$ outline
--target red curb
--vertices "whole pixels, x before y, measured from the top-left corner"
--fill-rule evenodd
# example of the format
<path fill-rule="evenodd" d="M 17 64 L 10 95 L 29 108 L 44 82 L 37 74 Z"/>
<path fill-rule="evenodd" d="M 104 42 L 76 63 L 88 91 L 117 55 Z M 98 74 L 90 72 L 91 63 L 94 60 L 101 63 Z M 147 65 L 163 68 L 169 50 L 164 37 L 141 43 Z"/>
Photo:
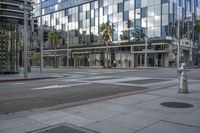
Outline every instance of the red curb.
<path fill-rule="evenodd" d="M 23 81 L 36 80 L 45 79 L 56 78 L 54 77 L 39 77 L 41 78 L 35 77 L 37 78 L 24 78 L 16 79 L 12 79 L 0 80 L 0 83 L 7 82 L 12 82 L 19 81 Z"/>

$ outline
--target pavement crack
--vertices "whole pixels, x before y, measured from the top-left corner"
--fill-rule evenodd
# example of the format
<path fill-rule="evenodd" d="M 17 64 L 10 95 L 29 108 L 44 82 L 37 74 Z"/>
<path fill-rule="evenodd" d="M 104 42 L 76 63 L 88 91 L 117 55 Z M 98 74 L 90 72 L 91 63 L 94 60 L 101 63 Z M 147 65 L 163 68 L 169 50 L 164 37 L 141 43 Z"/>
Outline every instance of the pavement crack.
<path fill-rule="evenodd" d="M 160 120 L 155 122 L 151 124 L 149 124 L 149 125 L 137 130 L 134 132 L 132 133 L 136 133 L 146 128 L 151 127 L 151 126 L 156 124 L 160 122 L 161 121 L 163 120 Z"/>

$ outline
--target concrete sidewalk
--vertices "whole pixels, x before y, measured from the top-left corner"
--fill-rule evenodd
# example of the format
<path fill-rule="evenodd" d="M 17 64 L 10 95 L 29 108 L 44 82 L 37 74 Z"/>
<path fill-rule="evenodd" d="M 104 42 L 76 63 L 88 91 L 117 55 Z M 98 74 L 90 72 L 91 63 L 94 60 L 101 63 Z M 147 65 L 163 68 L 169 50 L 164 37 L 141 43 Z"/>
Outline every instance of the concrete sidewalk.
<path fill-rule="evenodd" d="M 17 74 L 16 74 L 0 75 L 0 83 L 3 82 L 11 82 L 18 81 L 33 80 L 45 79 L 56 78 L 61 77 L 60 75 L 51 73 L 44 73 L 40 74 L 39 72 L 30 72 L 32 73 L 28 73 L 28 77 L 26 78 L 25 79 L 23 73 Z"/>
<path fill-rule="evenodd" d="M 200 83 L 195 81 L 190 81 L 189 89 L 190 93 L 188 94 L 177 94 L 177 86 L 160 90 L 156 90 L 144 93 L 138 94 L 106 100 L 100 102 L 92 103 L 87 104 L 69 108 L 64 105 L 60 105 L 55 107 L 43 108 L 20 112 L 13 114 L 4 114 L 0 115 L 0 133 L 14 133 L 35 132 L 39 132 L 54 129 L 54 133 L 59 133 L 63 127 L 70 127 L 74 129 L 78 130 L 82 133 L 98 132 L 103 133 L 172 133 L 200 133 Z M 164 102 L 182 102 L 192 104 L 193 106 L 189 108 L 173 108 L 165 107 L 160 104 Z"/>

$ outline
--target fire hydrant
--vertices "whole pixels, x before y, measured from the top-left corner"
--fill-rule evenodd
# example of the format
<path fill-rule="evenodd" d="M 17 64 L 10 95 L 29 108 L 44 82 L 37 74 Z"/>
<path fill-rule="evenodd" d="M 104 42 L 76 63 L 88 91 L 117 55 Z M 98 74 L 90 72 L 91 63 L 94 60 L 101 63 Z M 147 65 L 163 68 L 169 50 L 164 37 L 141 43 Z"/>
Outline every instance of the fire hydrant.
<path fill-rule="evenodd" d="M 183 94 L 188 93 L 189 93 L 188 90 L 188 81 L 187 72 L 190 71 L 186 69 L 186 63 L 181 63 L 181 67 L 180 68 L 179 67 L 177 71 L 179 75 L 179 81 L 180 81 L 178 93 L 185 93 Z"/>

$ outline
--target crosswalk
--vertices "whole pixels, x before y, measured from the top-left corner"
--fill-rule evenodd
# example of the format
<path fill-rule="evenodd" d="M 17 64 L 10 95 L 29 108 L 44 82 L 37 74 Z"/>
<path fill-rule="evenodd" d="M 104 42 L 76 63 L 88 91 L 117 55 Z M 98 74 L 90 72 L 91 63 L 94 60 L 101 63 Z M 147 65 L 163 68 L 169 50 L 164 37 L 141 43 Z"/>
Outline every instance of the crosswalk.
<path fill-rule="evenodd" d="M 58 84 L 55 82 L 55 85 L 49 85 L 35 88 L 31 88 L 31 90 L 53 89 L 62 88 L 67 88 L 71 87 L 88 85 L 97 84 L 111 85 L 124 86 L 136 86 L 141 87 L 156 88 L 165 86 L 170 85 L 177 84 L 178 81 L 176 79 L 162 78 L 157 79 L 152 77 L 141 77 L 123 76 L 115 76 L 103 75 L 103 76 L 96 72 L 96 71 L 88 73 L 84 71 L 85 72 L 80 72 L 74 72 L 70 74 L 63 74 L 61 75 L 65 78 L 60 78 L 55 81 L 57 81 L 61 83 L 59 84 Z"/>
<path fill-rule="evenodd" d="M 64 88 L 76 86 L 87 85 L 91 83 L 75 83 L 75 84 L 61 85 L 54 85 L 42 87 L 34 88 L 30 89 L 33 90 L 40 90 L 49 89 L 60 88 Z"/>
<path fill-rule="evenodd" d="M 95 70 L 88 69 L 84 69 L 79 71 L 75 71 L 71 70 L 73 71 L 67 71 L 75 74 L 86 74 L 91 75 L 106 74 L 116 73 L 131 72 L 135 71 L 137 70 L 129 69 L 131 70 L 127 69 L 93 69 Z"/>
<path fill-rule="evenodd" d="M 80 70 L 82 71 L 72 71 L 60 74 L 61 73 L 55 73 L 55 75 L 60 75 L 56 78 L 40 80 L 35 80 L 23 82 L 14 82 L 9 84 L 9 86 L 6 84 L 1 84 L 1 88 L 4 88 L 15 89 L 16 87 L 21 88 L 25 88 L 33 91 L 40 90 L 47 90 L 62 89 L 73 88 L 77 86 L 78 87 L 83 86 L 83 87 L 87 86 L 92 87 L 96 84 L 108 85 L 127 87 L 141 87 L 152 88 L 167 87 L 171 85 L 176 85 L 178 84 L 178 80 L 174 78 L 160 78 L 153 76 L 155 77 L 136 76 L 132 76 L 132 74 L 121 74 L 118 72 L 128 71 L 130 70 L 95 70 L 85 71 Z M 117 74 L 112 74 L 114 73 L 119 73 Z M 106 74 L 109 73 L 111 74 Z"/>

